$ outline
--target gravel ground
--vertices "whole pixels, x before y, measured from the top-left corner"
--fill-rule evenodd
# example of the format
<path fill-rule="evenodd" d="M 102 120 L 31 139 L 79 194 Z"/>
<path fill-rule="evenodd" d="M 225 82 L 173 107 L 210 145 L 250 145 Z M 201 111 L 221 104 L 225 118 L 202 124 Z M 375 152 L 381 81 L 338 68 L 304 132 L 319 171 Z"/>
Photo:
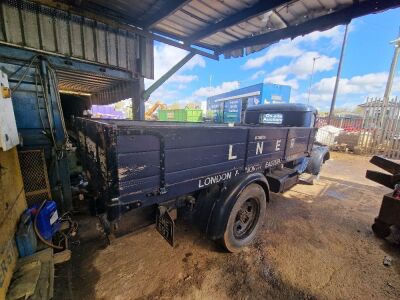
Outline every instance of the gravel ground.
<path fill-rule="evenodd" d="M 254 244 L 238 254 L 225 253 L 214 243 L 204 238 L 187 221 L 181 220 L 177 222 L 176 243 L 175 248 L 170 247 L 151 226 L 116 239 L 109 247 L 94 229 L 95 219 L 81 219 L 81 245 L 75 248 L 70 262 L 56 268 L 56 299 L 265 299 L 400 299 L 400 248 L 396 232 L 385 241 L 374 237 L 370 226 L 378 213 L 382 196 L 389 190 L 364 178 L 366 169 L 377 169 L 367 162 L 370 158 L 333 152 L 331 160 L 326 163 L 319 180 L 313 185 L 298 185 L 284 194 L 273 194 L 267 209 L 266 221 Z M 390 255 L 391 265 L 386 267 L 383 262 Z"/>

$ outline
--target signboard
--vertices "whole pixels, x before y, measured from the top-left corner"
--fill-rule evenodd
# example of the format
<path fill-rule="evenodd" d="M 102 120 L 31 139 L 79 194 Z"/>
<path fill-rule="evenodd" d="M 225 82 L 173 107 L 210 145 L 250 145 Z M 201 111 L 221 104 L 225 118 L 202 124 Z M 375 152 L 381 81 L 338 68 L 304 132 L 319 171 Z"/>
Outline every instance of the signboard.
<path fill-rule="evenodd" d="M 241 105 L 242 100 L 240 99 L 236 99 L 234 100 L 229 100 L 224 102 L 224 114 L 223 112 L 224 117 L 223 119 L 224 123 L 239 123 L 240 121 L 241 108 L 242 104 Z"/>
<path fill-rule="evenodd" d="M 222 123 L 223 121 L 223 110 L 224 106 L 223 102 L 216 102 L 212 100 L 208 100 L 208 106 L 207 104 L 208 110 L 208 117 L 211 118 L 212 121 L 216 123 Z"/>

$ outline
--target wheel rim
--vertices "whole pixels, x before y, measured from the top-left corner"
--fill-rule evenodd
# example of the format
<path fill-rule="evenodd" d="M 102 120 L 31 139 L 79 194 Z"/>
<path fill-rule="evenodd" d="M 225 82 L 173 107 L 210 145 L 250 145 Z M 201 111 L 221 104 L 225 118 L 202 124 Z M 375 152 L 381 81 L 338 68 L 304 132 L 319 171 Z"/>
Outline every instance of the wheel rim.
<path fill-rule="evenodd" d="M 239 239 L 243 239 L 247 237 L 253 230 L 257 222 L 259 215 L 259 209 L 260 211 L 259 203 L 256 199 L 250 198 L 245 201 L 242 205 L 237 213 L 233 227 L 233 231 L 235 238 Z"/>

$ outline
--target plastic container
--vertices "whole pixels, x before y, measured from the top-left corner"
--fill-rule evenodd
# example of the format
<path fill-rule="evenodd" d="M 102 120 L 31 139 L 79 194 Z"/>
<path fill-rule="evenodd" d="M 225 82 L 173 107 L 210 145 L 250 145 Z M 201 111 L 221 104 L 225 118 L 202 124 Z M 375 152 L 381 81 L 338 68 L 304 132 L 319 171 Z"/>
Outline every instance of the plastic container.
<path fill-rule="evenodd" d="M 18 250 L 20 257 L 23 257 L 31 255 L 36 252 L 37 248 L 37 241 L 36 236 L 34 231 L 32 215 L 31 214 L 31 210 L 27 209 L 22 215 L 20 220 L 16 234 L 16 242 Z"/>
<path fill-rule="evenodd" d="M 39 231 L 43 238 L 50 241 L 55 232 L 59 230 L 60 225 L 58 221 L 58 215 L 56 201 L 47 201 L 38 215 L 37 224 L 38 231 Z M 39 210 L 40 205 L 36 205 L 35 208 Z"/>

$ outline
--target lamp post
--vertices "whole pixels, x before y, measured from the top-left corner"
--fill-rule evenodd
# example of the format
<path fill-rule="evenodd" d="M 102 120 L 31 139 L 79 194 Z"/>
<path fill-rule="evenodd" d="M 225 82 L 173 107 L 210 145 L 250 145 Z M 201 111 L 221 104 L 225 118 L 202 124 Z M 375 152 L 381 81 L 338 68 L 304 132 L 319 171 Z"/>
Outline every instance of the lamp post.
<path fill-rule="evenodd" d="M 311 89 L 313 78 L 314 71 L 315 65 L 316 60 L 320 58 L 321 57 L 314 57 L 313 60 L 313 62 L 311 74 L 309 84 L 308 98 L 307 103 L 308 105 L 310 100 Z"/>
<path fill-rule="evenodd" d="M 340 56 L 339 64 L 337 72 L 332 100 L 329 114 L 328 119 L 328 125 L 330 125 L 331 119 L 333 117 L 336 100 L 339 84 L 342 66 L 347 39 L 348 31 L 348 23 L 345 27 L 345 29 L 342 46 Z"/>

